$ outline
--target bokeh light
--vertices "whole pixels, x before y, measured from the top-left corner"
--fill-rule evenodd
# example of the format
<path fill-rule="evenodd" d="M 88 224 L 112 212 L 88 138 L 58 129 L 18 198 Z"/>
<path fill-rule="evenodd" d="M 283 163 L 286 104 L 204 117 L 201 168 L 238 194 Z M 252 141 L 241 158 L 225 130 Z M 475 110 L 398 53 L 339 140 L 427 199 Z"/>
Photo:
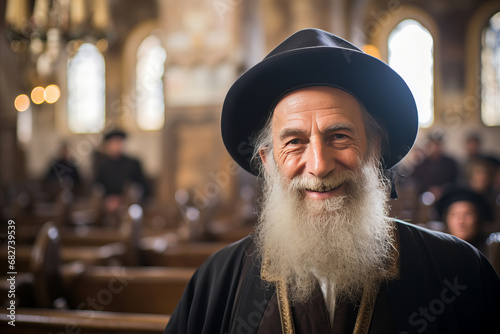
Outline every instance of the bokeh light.
<path fill-rule="evenodd" d="M 381 54 L 379 49 L 374 45 L 370 44 L 367 44 L 362 47 L 362 49 L 363 51 L 368 54 L 376 58 L 381 59 Z"/>
<path fill-rule="evenodd" d="M 21 94 L 17 96 L 14 102 L 14 105 L 17 111 L 22 112 L 28 109 L 30 105 L 30 98 L 25 94 Z"/>
<path fill-rule="evenodd" d="M 46 87 L 44 93 L 45 101 L 50 104 L 55 103 L 60 97 L 60 90 L 58 86 L 53 84 Z"/>
<path fill-rule="evenodd" d="M 102 54 L 104 52 L 108 49 L 108 41 L 105 39 L 101 39 L 97 41 L 96 46 Z"/>
<path fill-rule="evenodd" d="M 421 200 L 423 204 L 427 206 L 431 206 L 435 201 L 436 200 L 435 196 L 432 192 L 426 191 L 428 192 L 424 192 L 421 196 Z"/>
<path fill-rule="evenodd" d="M 35 104 L 39 104 L 43 103 L 45 99 L 44 95 L 44 88 L 39 86 L 33 89 L 31 93 L 31 99 Z"/>

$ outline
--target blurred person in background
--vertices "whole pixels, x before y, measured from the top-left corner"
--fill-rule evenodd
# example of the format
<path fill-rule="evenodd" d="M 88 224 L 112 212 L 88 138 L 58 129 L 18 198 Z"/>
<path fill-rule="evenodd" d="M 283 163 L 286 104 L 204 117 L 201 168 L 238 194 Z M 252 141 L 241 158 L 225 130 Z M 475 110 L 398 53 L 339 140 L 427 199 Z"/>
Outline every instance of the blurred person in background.
<path fill-rule="evenodd" d="M 54 199 L 62 190 L 68 190 L 74 193 L 80 193 L 82 190 L 82 180 L 77 166 L 74 161 L 72 161 L 70 154 L 70 148 L 68 142 L 62 142 L 56 159 L 51 162 L 43 180 L 44 187 L 49 199 Z"/>
<path fill-rule="evenodd" d="M 491 207 L 486 199 L 476 192 L 464 188 L 454 187 L 445 190 L 442 197 L 436 203 L 436 207 L 443 223 L 445 223 L 447 232 L 468 242 L 484 253 L 486 240 L 489 233 L 485 229 L 486 224 L 492 220 L 493 214 Z"/>
<path fill-rule="evenodd" d="M 124 153 L 125 143 L 127 136 L 125 132 L 121 130 L 114 130 L 104 135 L 104 155 L 100 158 L 100 162 L 96 164 L 96 169 L 95 184 L 102 187 L 104 191 L 104 206 L 105 212 L 109 213 L 116 212 L 125 202 L 128 190 L 134 189 L 136 200 L 140 201 L 148 195 L 148 185 L 143 170 L 141 162 L 134 158 L 128 156 Z"/>
<path fill-rule="evenodd" d="M 468 164 L 466 183 L 466 187 L 482 195 L 486 199 L 488 203 L 494 210 L 494 217 L 491 222 L 487 226 L 487 230 L 491 232 L 496 232 L 500 231 L 500 212 L 499 208 L 500 202 L 500 162 L 495 158 L 491 156 L 487 156 L 475 159 Z"/>
<path fill-rule="evenodd" d="M 420 164 L 416 165 L 411 177 L 415 180 L 419 194 L 426 192 L 431 192 L 437 200 L 439 199 L 442 193 L 443 187 L 449 185 L 456 183 L 459 171 L 459 166 L 455 159 L 444 153 L 444 134 L 438 131 L 434 131 L 428 136 L 427 141 L 426 150 L 427 154 Z"/>

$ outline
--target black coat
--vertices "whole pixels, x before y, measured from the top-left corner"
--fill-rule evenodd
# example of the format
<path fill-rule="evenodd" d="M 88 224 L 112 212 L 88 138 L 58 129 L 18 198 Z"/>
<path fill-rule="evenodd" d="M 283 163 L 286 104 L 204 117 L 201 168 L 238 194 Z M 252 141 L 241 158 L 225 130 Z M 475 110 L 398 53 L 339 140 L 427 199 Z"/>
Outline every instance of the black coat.
<path fill-rule="evenodd" d="M 107 157 L 104 157 L 97 167 L 95 182 L 102 185 L 104 187 L 105 195 L 116 194 L 116 195 L 123 194 L 124 187 L 128 182 L 137 184 L 137 185 L 141 186 L 143 193 L 143 197 L 146 197 L 148 193 L 148 185 L 140 161 L 134 158 L 122 155 L 120 157 L 115 159 Z"/>

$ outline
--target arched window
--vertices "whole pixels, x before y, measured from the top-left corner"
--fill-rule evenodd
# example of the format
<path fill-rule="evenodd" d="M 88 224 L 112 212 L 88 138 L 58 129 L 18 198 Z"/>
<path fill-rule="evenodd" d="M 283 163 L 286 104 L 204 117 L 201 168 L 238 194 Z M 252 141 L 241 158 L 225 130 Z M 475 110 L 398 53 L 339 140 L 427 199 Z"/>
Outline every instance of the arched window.
<path fill-rule="evenodd" d="M 434 70 L 433 39 L 429 31 L 418 22 L 411 19 L 406 19 L 399 23 L 394 30 L 390 33 L 388 41 L 388 62 L 391 67 L 401 75 L 411 90 L 415 98 L 419 115 L 419 125 L 422 127 L 428 127 L 432 125 L 434 118 L 434 96 L 433 92 L 434 82 Z"/>
<path fill-rule="evenodd" d="M 482 33 L 481 46 L 481 116 L 484 124 L 488 126 L 500 126 L 500 12 L 496 12 L 491 18 Z"/>
<path fill-rule="evenodd" d="M 157 36 L 151 35 L 143 40 L 138 49 L 137 53 L 136 76 L 136 115 L 139 128 L 145 130 L 156 130 L 162 128 L 164 123 L 164 109 L 165 111 L 163 78 L 164 72 L 164 65 L 166 58 L 166 52 Z"/>
<path fill-rule="evenodd" d="M 105 63 L 102 55 L 95 45 L 88 43 L 84 43 L 79 48 L 74 57 L 69 60 L 68 65 L 68 125 L 70 130 L 75 133 L 98 133 L 104 128 L 105 122 Z"/>

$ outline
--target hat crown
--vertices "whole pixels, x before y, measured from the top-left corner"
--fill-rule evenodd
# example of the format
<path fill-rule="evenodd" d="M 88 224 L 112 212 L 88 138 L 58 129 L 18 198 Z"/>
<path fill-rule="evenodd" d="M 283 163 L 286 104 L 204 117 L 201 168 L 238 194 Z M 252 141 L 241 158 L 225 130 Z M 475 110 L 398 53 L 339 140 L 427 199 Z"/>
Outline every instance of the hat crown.
<path fill-rule="evenodd" d="M 347 41 L 339 37 L 325 31 L 318 29 L 314 29 L 304 29 L 297 32 L 290 36 L 270 52 L 264 59 L 272 57 L 279 54 L 301 49 L 322 47 L 339 48 L 348 49 L 351 51 L 363 52 L 360 49 Z"/>

